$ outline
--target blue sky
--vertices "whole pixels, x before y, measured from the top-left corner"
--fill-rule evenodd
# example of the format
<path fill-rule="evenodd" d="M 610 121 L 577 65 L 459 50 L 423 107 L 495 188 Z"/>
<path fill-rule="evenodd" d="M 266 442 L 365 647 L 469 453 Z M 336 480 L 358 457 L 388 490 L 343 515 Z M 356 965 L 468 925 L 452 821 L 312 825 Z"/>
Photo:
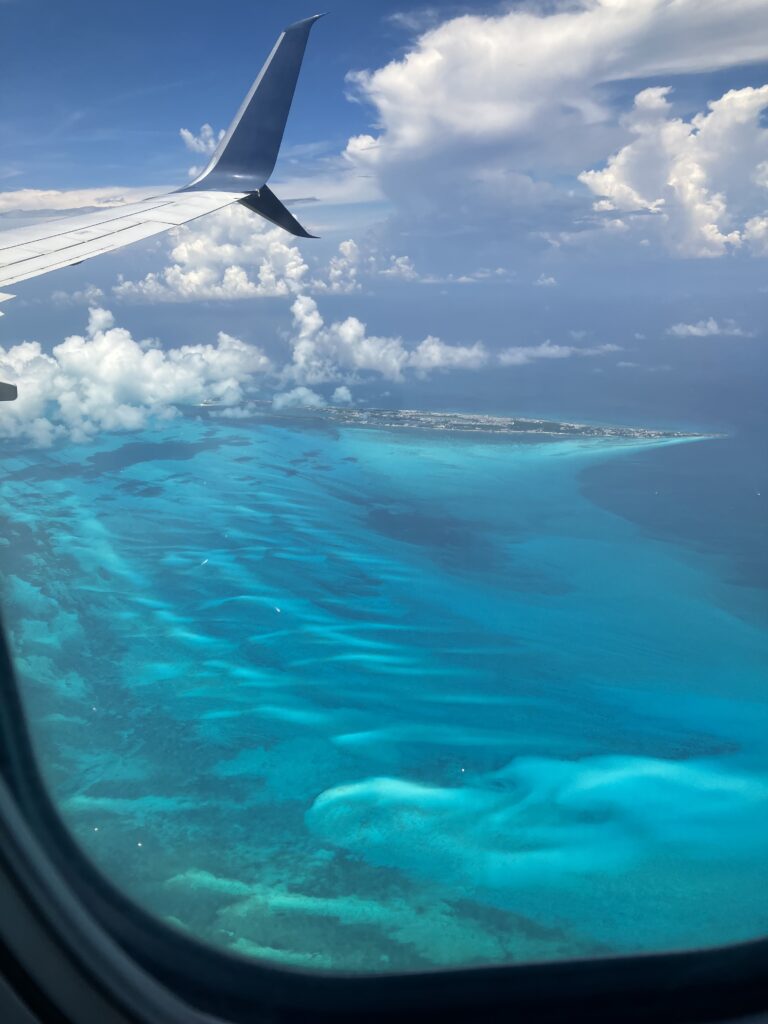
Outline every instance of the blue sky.
<path fill-rule="evenodd" d="M 283 199 L 314 198 L 293 211 L 323 239 L 296 242 L 237 209 L 237 216 L 211 217 L 169 236 L 17 286 L 0 324 L 0 360 L 21 374 L 20 343 L 35 339 L 47 355 L 70 334 L 87 340 L 88 305 L 107 309 L 134 344 L 150 338 L 166 351 L 216 343 L 221 332 L 265 353 L 271 371 L 248 379 L 261 398 L 303 389 L 327 402 L 340 386 L 357 402 L 532 413 L 630 422 L 730 427 L 750 422 L 765 374 L 768 231 L 768 8 L 757 0 L 533 0 L 524 4 L 337 3 L 313 32 L 273 185 Z M 206 159 L 201 127 L 225 128 L 283 25 L 315 12 L 305 4 L 222 1 L 211 12 L 177 2 L 114 4 L 0 0 L 0 28 L 6 44 L 0 79 L 0 228 L 174 187 Z"/>

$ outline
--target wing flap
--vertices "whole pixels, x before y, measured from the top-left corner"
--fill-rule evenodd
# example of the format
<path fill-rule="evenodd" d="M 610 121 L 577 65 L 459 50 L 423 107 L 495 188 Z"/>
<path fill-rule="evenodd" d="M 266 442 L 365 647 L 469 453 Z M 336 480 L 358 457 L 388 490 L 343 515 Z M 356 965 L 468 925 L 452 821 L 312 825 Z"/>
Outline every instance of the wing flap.
<path fill-rule="evenodd" d="M 286 231 L 298 237 L 313 238 L 317 237 L 310 234 L 265 184 L 258 192 L 241 199 L 240 203 Z"/>

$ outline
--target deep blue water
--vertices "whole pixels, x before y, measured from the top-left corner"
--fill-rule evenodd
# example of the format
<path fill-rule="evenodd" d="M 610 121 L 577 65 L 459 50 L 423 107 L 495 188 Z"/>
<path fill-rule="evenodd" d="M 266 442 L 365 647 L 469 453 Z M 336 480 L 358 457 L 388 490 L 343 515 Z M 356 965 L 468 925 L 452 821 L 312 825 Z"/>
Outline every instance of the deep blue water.
<path fill-rule="evenodd" d="M 361 970 L 389 970 L 677 948 L 740 940 L 762 934 L 768 924 L 767 592 L 764 463 L 744 437 L 668 444 L 598 440 L 544 441 L 344 428 L 306 419 L 227 421 L 187 417 L 137 435 L 107 435 L 93 445 L 5 452 L 0 551 L 5 615 L 44 772 L 73 831 L 96 862 L 152 911 L 214 943 L 288 964 Z"/>

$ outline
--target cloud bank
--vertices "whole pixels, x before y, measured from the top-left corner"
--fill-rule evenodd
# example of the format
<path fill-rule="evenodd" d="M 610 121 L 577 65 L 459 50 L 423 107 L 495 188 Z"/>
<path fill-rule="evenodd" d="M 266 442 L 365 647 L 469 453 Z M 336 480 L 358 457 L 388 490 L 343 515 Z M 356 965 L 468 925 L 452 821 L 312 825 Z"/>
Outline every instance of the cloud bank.
<path fill-rule="evenodd" d="M 61 438 L 83 443 L 101 431 L 143 429 L 153 417 L 166 418 L 176 415 L 178 405 L 212 400 L 233 407 L 242 401 L 246 390 L 272 368 L 269 360 L 259 348 L 220 332 L 216 344 L 190 345 L 164 350 L 151 341 L 136 341 L 126 329 L 116 326 L 111 312 L 98 308 L 91 310 L 86 334 L 70 336 L 46 355 L 38 342 L 24 342 L 6 350 L 0 346 L 0 377 L 16 381 L 20 395 L 15 403 L 4 405 L 0 419 L 0 436 L 22 438 L 45 448 Z"/>
<path fill-rule="evenodd" d="M 357 98 L 374 108 L 377 131 L 350 138 L 344 155 L 352 168 L 373 176 L 402 219 L 442 231 L 451 219 L 467 230 L 483 230 L 489 223 L 545 230 L 548 223 L 575 224 L 577 233 L 589 223 L 576 179 L 601 198 L 598 210 L 639 211 L 657 215 L 664 244 L 679 255 L 714 256 L 742 244 L 759 253 L 768 252 L 768 222 L 766 218 L 766 133 L 757 120 L 768 99 L 768 87 L 729 91 L 689 122 L 672 117 L 665 87 L 642 90 L 630 117 L 619 119 L 602 86 L 623 79 L 710 71 L 768 59 L 768 7 L 760 0 L 739 0 L 727 5 L 709 0 L 577 0 L 536 10 L 526 5 L 498 15 L 467 15 L 450 19 L 419 34 L 403 58 L 348 77 Z M 614 233 L 627 227 L 615 216 L 605 223 Z M 605 170 L 584 170 L 608 160 Z M 570 177 L 576 189 L 564 187 Z"/>
<path fill-rule="evenodd" d="M 139 281 L 122 280 L 113 290 L 120 299 L 165 302 L 218 299 L 229 300 L 288 295 L 299 291 L 309 270 L 299 249 L 286 241 L 288 236 L 281 229 L 271 226 L 243 207 L 235 204 L 176 232 L 177 243 L 170 253 L 171 263 L 158 272 L 151 272 Z"/>
<path fill-rule="evenodd" d="M 151 419 L 176 416 L 180 406 L 211 401 L 226 408 L 221 413 L 231 416 L 247 415 L 249 398 L 257 391 L 271 396 L 275 409 L 320 408 L 328 403 L 349 404 L 353 401 L 350 385 L 380 378 L 398 383 L 410 375 L 424 380 L 439 372 L 478 371 L 492 366 L 517 367 L 541 360 L 604 356 L 620 350 L 613 343 L 583 348 L 546 342 L 539 345 L 510 347 L 491 353 L 480 340 L 470 344 L 449 344 L 431 334 L 412 346 L 399 337 L 373 334 L 356 316 L 326 323 L 313 297 L 299 293 L 291 304 L 292 328 L 285 339 L 289 358 L 270 358 L 260 347 L 219 331 L 215 344 L 189 344 L 165 348 L 156 340 L 135 340 L 127 329 L 117 326 L 112 313 L 100 307 L 91 309 L 85 334 L 69 336 L 47 354 L 35 340 L 0 349 L 0 377 L 18 384 L 19 399 L 0 408 L 0 437 L 19 437 L 43 447 L 62 439 L 84 443 L 101 431 L 145 429 Z M 313 389 L 327 385 L 325 395 Z"/>
<path fill-rule="evenodd" d="M 366 325 L 356 317 L 351 316 L 328 325 L 324 321 L 313 298 L 303 294 L 294 301 L 292 311 L 295 330 L 291 340 L 292 358 L 283 371 L 284 378 L 306 385 L 316 385 L 338 379 L 340 373 L 350 375 L 353 379 L 360 373 L 375 373 L 391 381 L 400 381 L 409 368 L 422 377 L 432 371 L 454 369 L 478 369 L 488 364 L 489 356 L 481 342 L 468 346 L 451 346 L 430 335 L 412 349 L 408 348 L 400 337 L 369 335 Z"/>

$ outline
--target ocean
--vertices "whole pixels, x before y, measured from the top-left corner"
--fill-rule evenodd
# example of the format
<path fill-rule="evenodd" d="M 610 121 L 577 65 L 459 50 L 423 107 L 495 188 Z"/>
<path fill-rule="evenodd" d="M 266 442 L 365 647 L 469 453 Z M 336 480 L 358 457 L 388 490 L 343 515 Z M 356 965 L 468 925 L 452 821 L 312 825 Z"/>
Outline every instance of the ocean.
<path fill-rule="evenodd" d="M 211 410 L 191 412 L 137 434 L 105 434 L 87 445 L 64 444 L 42 452 L 4 442 L 4 482 L 0 493 L 2 608 L 43 773 L 65 820 L 89 857 L 131 896 L 173 925 L 216 945 L 275 963 L 321 970 L 399 971 L 680 949 L 738 941 L 764 934 L 768 925 L 768 595 L 765 464 L 749 436 L 674 441 L 616 438 L 553 439 L 341 426 L 320 415 L 226 419 Z"/>

